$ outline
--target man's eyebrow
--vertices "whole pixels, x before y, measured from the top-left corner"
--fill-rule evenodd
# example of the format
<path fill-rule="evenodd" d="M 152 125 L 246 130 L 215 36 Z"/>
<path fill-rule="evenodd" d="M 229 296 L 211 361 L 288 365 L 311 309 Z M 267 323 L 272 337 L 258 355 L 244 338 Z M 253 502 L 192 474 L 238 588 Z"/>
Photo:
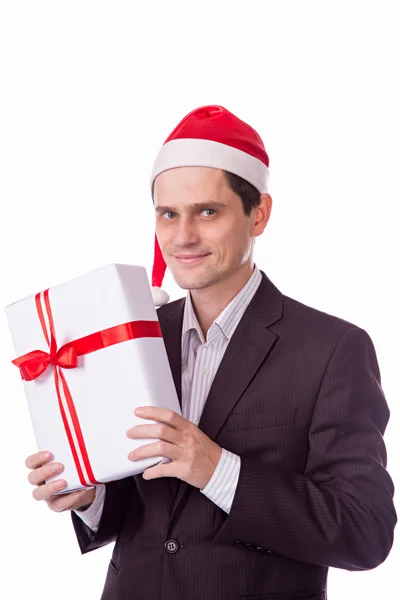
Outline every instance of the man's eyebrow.
<path fill-rule="evenodd" d="M 212 209 L 222 209 L 227 207 L 227 205 L 223 203 L 216 201 L 209 201 L 211 202 L 194 203 L 187 206 L 183 209 L 187 212 L 191 212 L 199 210 L 204 210 L 209 208 Z M 160 205 L 155 208 L 156 213 L 175 212 L 174 207 L 170 206 L 162 206 Z"/>

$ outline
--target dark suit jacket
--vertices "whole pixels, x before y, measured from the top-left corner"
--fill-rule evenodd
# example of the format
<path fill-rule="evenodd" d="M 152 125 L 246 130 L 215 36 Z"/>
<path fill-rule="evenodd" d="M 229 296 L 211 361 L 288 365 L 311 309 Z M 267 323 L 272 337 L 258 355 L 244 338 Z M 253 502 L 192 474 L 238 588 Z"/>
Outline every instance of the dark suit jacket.
<path fill-rule="evenodd" d="M 140 475 L 107 484 L 104 508 L 98 532 L 94 536 L 74 512 L 72 518 L 82 554 L 116 541 L 101 600 L 206 600 L 325 599 L 328 566 L 357 571 L 374 568 L 385 560 L 392 546 L 396 515 L 393 503 L 393 483 L 386 470 L 386 454 L 383 436 L 390 415 L 380 383 L 380 374 L 373 343 L 364 329 L 284 296 L 263 272 L 262 282 L 233 335 L 214 380 L 198 427 L 220 446 L 241 456 L 241 469 L 237 489 L 229 516 L 197 489 L 173 477 L 145 481 Z M 177 391 L 181 398 L 181 332 L 184 302 L 184 298 L 159 308 L 158 314 Z"/>

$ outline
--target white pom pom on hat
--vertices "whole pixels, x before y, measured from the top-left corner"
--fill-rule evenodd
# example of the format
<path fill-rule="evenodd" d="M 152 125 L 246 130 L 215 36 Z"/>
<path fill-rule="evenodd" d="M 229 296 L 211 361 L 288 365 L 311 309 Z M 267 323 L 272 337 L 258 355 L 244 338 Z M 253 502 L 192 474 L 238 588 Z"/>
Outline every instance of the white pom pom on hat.
<path fill-rule="evenodd" d="M 168 294 L 161 288 L 166 268 L 166 266 L 156 235 L 155 237 L 154 258 L 152 274 L 152 293 L 153 299 L 155 306 L 161 306 L 169 302 L 169 298 Z"/>
<path fill-rule="evenodd" d="M 157 286 L 153 286 L 152 289 L 152 295 L 155 306 L 160 306 L 168 303 L 169 299 L 170 299 L 168 294 L 164 290 Z"/>
<path fill-rule="evenodd" d="M 165 141 L 157 156 L 153 166 L 150 183 L 152 187 L 155 178 L 162 172 L 174 168 L 186 166 L 200 166 L 216 168 L 230 172 L 239 176 L 253 185 L 261 194 L 268 191 L 269 169 L 269 158 L 261 138 L 253 128 L 220 105 L 209 105 L 197 108 L 184 117 Z M 152 275 L 153 299 L 156 306 L 160 306 L 169 302 L 169 295 L 161 288 L 166 266 L 157 238 L 155 238 L 154 260 Z"/>

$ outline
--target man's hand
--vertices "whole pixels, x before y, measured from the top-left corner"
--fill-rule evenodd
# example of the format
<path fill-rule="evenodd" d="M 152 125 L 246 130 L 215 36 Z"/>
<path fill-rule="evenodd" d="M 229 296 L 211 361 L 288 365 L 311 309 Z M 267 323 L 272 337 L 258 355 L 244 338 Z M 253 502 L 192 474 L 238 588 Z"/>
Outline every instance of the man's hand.
<path fill-rule="evenodd" d="M 46 452 L 38 452 L 28 457 L 25 462 L 26 467 L 33 470 L 28 474 L 28 480 L 32 485 L 37 486 L 33 491 L 33 497 L 37 500 L 45 500 L 50 509 L 56 512 L 61 512 L 67 510 L 73 510 L 92 503 L 95 497 L 95 488 L 86 489 L 59 495 L 54 494 L 67 486 L 65 480 L 54 480 L 46 485 L 45 480 L 56 474 L 62 472 L 64 468 L 61 463 L 49 462 L 53 458 L 51 454 Z"/>
<path fill-rule="evenodd" d="M 160 423 L 145 425 L 138 425 L 128 430 L 126 436 L 132 439 L 141 438 L 158 438 L 160 441 L 142 446 L 129 453 L 127 458 L 134 460 L 155 456 L 169 457 L 173 462 L 165 464 L 159 464 L 147 469 L 143 473 L 143 478 L 148 480 L 160 477 L 176 477 L 199 489 L 204 489 L 212 477 L 222 454 L 222 448 L 208 437 L 194 424 L 172 410 L 147 406 L 135 410 L 135 414 L 143 418 L 153 420 Z"/>

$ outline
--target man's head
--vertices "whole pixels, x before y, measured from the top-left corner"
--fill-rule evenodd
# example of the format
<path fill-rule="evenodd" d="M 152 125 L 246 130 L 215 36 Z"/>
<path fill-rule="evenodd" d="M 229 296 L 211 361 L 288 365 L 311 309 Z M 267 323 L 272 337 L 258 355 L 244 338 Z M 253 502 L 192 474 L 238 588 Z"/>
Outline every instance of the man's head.
<path fill-rule="evenodd" d="M 205 167 L 190 166 L 166 170 L 156 177 L 153 187 L 153 198 L 156 214 L 156 231 L 160 247 L 165 261 L 178 285 L 184 289 L 202 289 L 216 284 L 230 277 L 252 260 L 254 239 L 263 232 L 270 216 L 272 200 L 268 193 L 260 194 L 255 187 L 238 176 L 220 169 Z"/>
<path fill-rule="evenodd" d="M 209 287 L 232 276 L 249 273 L 249 267 L 252 263 L 252 252 L 255 238 L 263 232 L 270 216 L 272 201 L 267 191 L 269 172 L 269 158 L 261 138 L 252 127 L 221 106 L 211 105 L 196 109 L 184 117 L 167 138 L 157 156 L 153 168 L 151 178 L 153 201 L 157 212 L 155 251 L 152 278 L 154 302 L 159 305 L 167 301 L 165 293 L 160 289 L 167 263 L 175 279 L 180 286 L 187 289 L 200 289 Z"/>

